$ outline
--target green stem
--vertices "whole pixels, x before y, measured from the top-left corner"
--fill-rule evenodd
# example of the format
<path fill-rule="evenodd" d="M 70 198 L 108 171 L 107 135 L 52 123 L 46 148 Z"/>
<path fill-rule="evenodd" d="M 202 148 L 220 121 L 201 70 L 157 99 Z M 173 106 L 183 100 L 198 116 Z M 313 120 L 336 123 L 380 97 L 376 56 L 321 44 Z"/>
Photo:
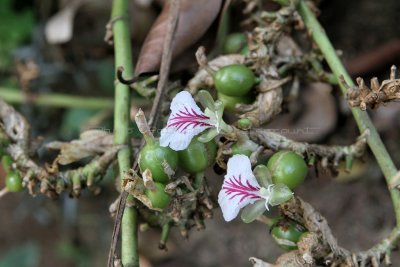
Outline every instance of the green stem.
<path fill-rule="evenodd" d="M 160 236 L 159 247 L 161 249 L 166 249 L 166 245 L 169 235 L 171 227 L 171 225 L 169 222 L 165 224 L 162 227 L 161 238 Z"/>
<path fill-rule="evenodd" d="M 314 14 L 303 0 L 300 0 L 298 7 L 298 11 L 302 18 L 306 27 L 310 33 L 314 41 L 320 49 L 332 71 L 337 79 L 342 75 L 346 81 L 350 86 L 354 86 L 353 82 L 336 53 L 336 52 L 322 27 L 319 23 Z M 360 132 L 364 132 L 365 130 L 369 130 L 367 141 L 384 175 L 388 185 L 397 172 L 396 168 L 381 139 L 377 131 L 366 112 L 362 111 L 358 108 L 352 108 L 351 110 Z M 400 192 L 396 189 L 389 189 L 396 215 L 397 226 L 400 226 Z M 339 84 L 344 95 L 347 90 L 343 84 Z"/>
<path fill-rule="evenodd" d="M 4 100 L 9 103 L 31 103 L 35 105 L 40 106 L 70 108 L 104 109 L 109 108 L 114 108 L 114 100 L 110 98 L 100 97 L 88 97 L 72 95 L 64 94 L 49 93 L 43 94 L 26 94 L 17 89 L 15 89 L 0 87 L 0 97 Z M 149 103 L 149 101 L 142 99 L 134 99 L 134 103 L 138 105 L 143 104 Z"/>
<path fill-rule="evenodd" d="M 129 138 L 130 110 L 130 90 L 129 86 L 122 84 L 117 81 L 115 88 L 115 101 L 114 118 L 115 122 L 114 129 L 114 140 L 115 144 L 123 144 L 128 146 L 118 152 L 118 160 L 121 179 L 125 172 L 129 170 L 131 166 L 131 150 L 129 146 Z M 113 0 L 111 21 L 114 40 L 115 59 L 116 71 L 119 66 L 123 67 L 127 76 L 129 77 L 133 76 L 132 56 L 130 44 L 131 44 L 128 17 L 128 0 Z M 128 267 L 139 267 L 137 231 L 137 210 L 130 205 L 126 205 L 123 215 L 121 225 L 121 258 L 123 266 Z M 129 196 L 127 202 L 131 202 L 131 196 Z"/>
<path fill-rule="evenodd" d="M 25 94 L 18 90 L 4 88 L 0 88 L 0 98 L 1 98 L 10 103 L 32 103 L 39 106 L 52 106 L 74 108 L 79 107 L 83 107 L 93 109 L 111 108 L 114 106 L 113 99 L 109 98 L 91 97 L 90 98 L 86 97 L 74 96 L 62 94 L 33 94 L 29 95 Z"/>

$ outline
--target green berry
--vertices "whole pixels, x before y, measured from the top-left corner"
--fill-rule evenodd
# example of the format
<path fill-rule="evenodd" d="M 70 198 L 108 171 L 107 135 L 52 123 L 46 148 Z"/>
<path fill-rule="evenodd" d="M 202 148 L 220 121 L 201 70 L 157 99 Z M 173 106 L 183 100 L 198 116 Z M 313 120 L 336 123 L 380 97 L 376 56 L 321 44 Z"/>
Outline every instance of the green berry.
<path fill-rule="evenodd" d="M 235 111 L 235 108 L 237 104 L 248 104 L 252 103 L 253 99 L 253 98 L 247 95 L 245 96 L 239 97 L 235 97 L 229 96 L 219 93 L 218 94 L 218 98 L 224 105 L 225 109 L 229 110 L 230 111 Z"/>
<path fill-rule="evenodd" d="M 163 166 L 163 162 L 167 162 L 174 172 L 177 168 L 178 162 L 178 156 L 177 152 L 173 150 L 168 147 L 161 147 L 158 141 L 154 141 L 156 142 L 146 144 L 141 151 L 139 155 L 139 166 L 142 172 L 149 169 L 152 174 L 153 180 L 157 182 L 166 183 L 169 181 L 169 177 L 165 172 Z"/>
<path fill-rule="evenodd" d="M 238 53 L 247 45 L 247 41 L 246 36 L 242 33 L 233 33 L 228 35 L 226 41 L 225 41 L 223 50 L 225 54 L 231 54 Z"/>
<path fill-rule="evenodd" d="M 217 146 L 214 140 L 206 143 L 203 143 L 194 138 L 186 149 L 178 152 L 180 167 L 186 171 L 190 173 L 196 173 L 204 171 L 208 167 L 214 162 L 217 152 Z"/>
<path fill-rule="evenodd" d="M 10 155 L 6 154 L 7 155 L 2 156 L 1 160 L 2 166 L 5 172 L 8 173 L 12 170 L 12 165 L 14 162 L 14 161 Z"/>
<path fill-rule="evenodd" d="M 279 183 L 284 184 L 292 190 L 304 182 L 305 178 L 307 174 L 307 166 L 304 160 L 301 156 L 294 152 L 290 151 L 279 151 L 272 156 L 268 161 L 267 166 L 271 173 L 272 177 L 273 183 L 277 184 Z"/>
<path fill-rule="evenodd" d="M 235 96 L 237 97 L 246 95 L 251 89 L 255 83 L 255 78 L 254 74 L 251 69 L 246 66 L 242 64 L 234 64 L 223 67 L 216 72 L 214 79 L 215 86 L 218 92 L 223 94 L 227 96 Z"/>
<path fill-rule="evenodd" d="M 8 173 L 5 180 L 6 188 L 11 192 L 19 192 L 23 190 L 22 182 L 22 178 L 18 171 L 12 171 Z"/>
<path fill-rule="evenodd" d="M 295 224 L 290 223 L 286 223 L 283 225 L 278 225 L 273 227 L 271 231 L 271 234 L 274 239 L 277 243 L 280 248 L 287 250 L 292 250 L 297 249 L 297 243 L 300 239 L 300 236 L 305 232 L 301 228 L 296 226 Z"/>
<path fill-rule="evenodd" d="M 154 183 L 155 187 L 153 191 L 149 189 L 145 189 L 145 194 L 149 199 L 153 207 L 156 208 L 162 209 L 166 208 L 169 204 L 171 200 L 169 195 L 163 190 L 165 190 L 165 186 L 163 184 L 159 183 Z"/>

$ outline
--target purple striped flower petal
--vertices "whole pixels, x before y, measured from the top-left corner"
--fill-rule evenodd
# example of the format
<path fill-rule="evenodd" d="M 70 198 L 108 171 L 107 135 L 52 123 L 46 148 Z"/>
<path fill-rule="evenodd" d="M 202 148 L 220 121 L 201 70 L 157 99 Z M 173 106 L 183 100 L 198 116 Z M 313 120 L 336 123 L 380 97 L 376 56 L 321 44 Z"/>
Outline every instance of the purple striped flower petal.
<path fill-rule="evenodd" d="M 168 120 L 166 127 L 162 129 L 160 139 L 160 146 L 168 146 L 175 151 L 186 149 L 190 143 L 193 137 L 207 129 L 214 126 L 209 117 L 202 112 L 195 102 L 191 94 L 186 91 L 182 91 L 175 96 L 171 104 L 171 114 Z"/>
<path fill-rule="evenodd" d="M 261 188 L 252 172 L 250 160 L 246 155 L 236 155 L 229 159 L 227 169 L 227 174 L 225 175 L 223 184 L 218 196 L 218 202 L 222 210 L 223 216 L 226 221 L 230 221 L 236 218 L 241 208 L 253 203 L 258 200 L 266 197 L 260 195 L 260 190 Z"/>

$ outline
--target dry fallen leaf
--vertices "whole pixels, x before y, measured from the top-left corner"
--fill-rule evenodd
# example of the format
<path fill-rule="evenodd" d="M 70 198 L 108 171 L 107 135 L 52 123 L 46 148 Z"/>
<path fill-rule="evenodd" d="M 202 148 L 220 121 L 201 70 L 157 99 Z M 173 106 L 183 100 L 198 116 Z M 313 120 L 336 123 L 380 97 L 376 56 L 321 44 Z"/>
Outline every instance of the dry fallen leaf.
<path fill-rule="evenodd" d="M 189 47 L 199 40 L 211 25 L 220 11 L 222 0 L 205 0 L 201 1 L 187 0 L 181 0 L 179 19 L 173 43 L 172 56 L 174 59 Z M 160 65 L 164 40 L 167 32 L 169 12 L 170 12 L 170 5 L 168 1 L 163 8 L 162 12 L 154 23 L 142 47 L 136 67 L 135 74 L 139 75 L 144 73 L 157 71 Z"/>

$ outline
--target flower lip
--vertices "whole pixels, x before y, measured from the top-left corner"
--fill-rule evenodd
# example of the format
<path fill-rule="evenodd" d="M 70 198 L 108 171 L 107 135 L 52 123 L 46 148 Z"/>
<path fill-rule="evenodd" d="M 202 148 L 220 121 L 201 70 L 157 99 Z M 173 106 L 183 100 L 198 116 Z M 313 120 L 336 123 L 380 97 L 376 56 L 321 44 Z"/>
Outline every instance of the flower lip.
<path fill-rule="evenodd" d="M 195 128 L 199 126 L 207 126 L 211 127 L 212 125 L 208 122 L 210 118 L 204 114 L 198 113 L 192 108 L 189 109 L 185 106 L 183 106 L 183 110 L 179 110 L 174 116 L 172 115 L 168 122 L 167 127 L 168 128 L 173 127 L 177 127 L 177 131 L 182 132 L 183 132 L 189 128 Z"/>
<path fill-rule="evenodd" d="M 240 204 L 245 198 L 257 199 L 261 198 L 259 191 L 260 191 L 260 187 L 259 186 L 250 184 L 249 179 L 248 181 L 247 179 L 245 183 L 243 183 L 241 174 L 240 173 L 238 177 L 233 176 L 229 178 L 225 181 L 223 186 L 222 189 L 225 190 L 226 194 L 228 195 L 230 200 L 236 197 L 241 197 L 239 201 Z"/>

